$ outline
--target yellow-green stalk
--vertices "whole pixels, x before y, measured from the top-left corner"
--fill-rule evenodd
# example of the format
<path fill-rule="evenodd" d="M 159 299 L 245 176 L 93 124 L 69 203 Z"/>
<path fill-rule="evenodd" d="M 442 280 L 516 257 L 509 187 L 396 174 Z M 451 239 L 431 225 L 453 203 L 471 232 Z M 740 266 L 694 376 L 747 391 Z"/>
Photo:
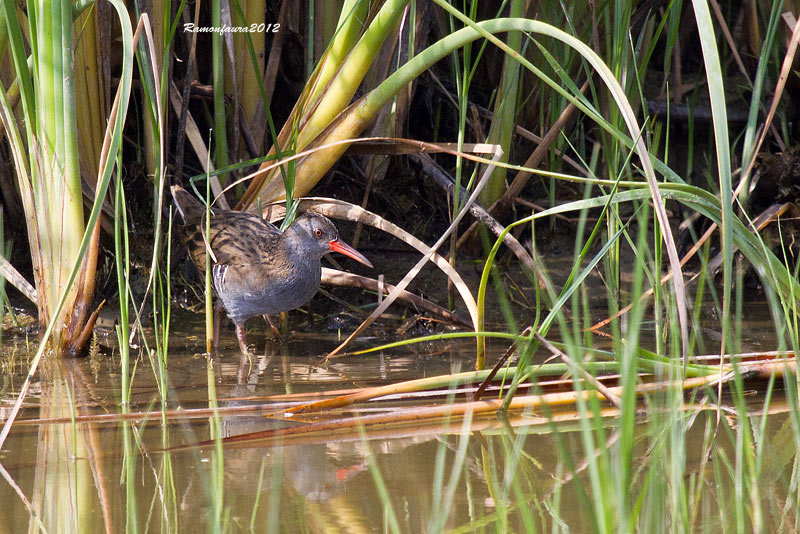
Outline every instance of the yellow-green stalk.
<path fill-rule="evenodd" d="M 42 331 L 50 332 L 57 352 L 76 352 L 87 339 L 91 326 L 86 323 L 94 289 L 98 232 L 94 225 L 99 213 L 99 203 L 95 202 L 90 219 L 91 232 L 85 234 L 84 229 L 81 167 L 78 157 L 77 108 L 86 105 L 85 101 L 76 99 L 73 59 L 73 15 L 70 3 L 44 1 L 28 5 L 28 18 L 17 11 L 15 2 L 3 0 L 2 6 L 6 21 L 7 35 L 17 79 L 25 129 L 24 141 L 11 114 L 7 94 L 3 98 L 3 121 L 14 155 L 19 188 L 26 219 L 38 297 L 39 319 L 42 325 L 53 323 Z M 85 165 L 104 170 L 96 198 L 104 197 L 111 171 L 104 159 L 119 148 L 122 122 L 129 96 L 132 48 L 124 51 L 122 87 L 118 104 L 121 113 L 113 116 L 106 152 L 97 154 L 98 159 Z M 127 12 L 122 26 L 124 47 L 132 47 L 132 34 Z M 27 56 L 22 24 L 26 24 L 31 46 L 31 58 Z M 112 5 L 121 13 L 119 4 L 112 1 Z"/>
<path fill-rule="evenodd" d="M 210 356 L 214 351 L 214 315 L 212 299 L 212 263 L 211 254 L 207 252 L 205 256 L 206 260 L 205 269 L 205 307 L 206 329 L 206 351 Z M 206 180 L 206 201 L 205 226 L 204 230 L 206 236 L 210 236 L 210 205 L 211 201 L 210 184 L 210 178 Z"/>
<path fill-rule="evenodd" d="M 29 5 L 30 21 L 37 25 L 31 29 L 37 43 L 33 49 L 33 75 L 37 90 L 35 95 L 37 119 L 35 125 L 38 144 L 38 161 L 32 167 L 33 192 L 42 229 L 39 242 L 41 247 L 41 281 L 44 286 L 45 310 L 40 310 L 40 323 L 52 316 L 60 295 L 65 288 L 71 266 L 76 258 L 84 228 L 81 177 L 78 160 L 74 77 L 72 73 L 72 15 L 69 3 L 46 1 Z M 56 347 L 65 346 L 68 341 L 65 336 L 67 328 L 56 328 L 53 339 Z M 71 310 L 79 295 L 76 288 L 71 291 L 64 309 Z M 63 317 L 63 323 L 68 323 L 69 319 Z"/>
<path fill-rule="evenodd" d="M 346 2 L 341 13 L 338 30 L 333 42 L 324 56 L 321 65 L 307 86 L 278 137 L 279 147 L 294 146 L 295 151 L 301 151 L 347 106 L 364 78 L 386 37 L 397 24 L 406 4 L 407 0 L 390 0 L 385 3 L 371 20 L 369 26 L 355 44 L 366 7 L 366 2 Z M 253 181 L 242 200 L 241 205 L 247 207 L 253 205 L 264 183 L 268 181 L 283 181 L 280 170 L 276 169 Z M 275 146 L 270 152 L 275 154 Z"/>

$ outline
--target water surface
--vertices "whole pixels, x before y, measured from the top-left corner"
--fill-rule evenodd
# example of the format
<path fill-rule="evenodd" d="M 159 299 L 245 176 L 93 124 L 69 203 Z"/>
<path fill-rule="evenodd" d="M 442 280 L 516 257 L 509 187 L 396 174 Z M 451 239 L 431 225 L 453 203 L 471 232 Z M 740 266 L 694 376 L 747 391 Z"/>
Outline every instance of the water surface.
<path fill-rule="evenodd" d="M 130 407 L 120 407 L 120 365 L 117 353 L 104 352 L 87 359 L 44 362 L 0 458 L 10 482 L 0 483 L 6 532 L 20 532 L 43 523 L 49 530 L 72 528 L 81 532 L 210 532 L 385 532 L 395 520 L 401 532 L 448 531 L 523 531 L 531 521 L 544 530 L 566 525 L 579 532 L 593 529 L 586 508 L 584 450 L 576 414 L 568 412 L 514 414 L 508 418 L 494 414 L 474 419 L 468 428 L 459 420 L 371 429 L 365 436 L 353 431 L 224 446 L 196 445 L 213 437 L 214 413 L 208 409 L 211 389 L 218 399 L 221 432 L 224 437 L 305 424 L 264 415 L 288 403 L 314 399 L 323 392 L 345 392 L 359 388 L 473 369 L 474 341 L 445 341 L 321 363 L 320 357 L 337 344 L 337 333 L 294 332 L 287 343 L 274 343 L 247 359 L 239 356 L 233 334 L 227 331 L 221 355 L 211 360 L 201 355 L 203 334 L 196 324 L 181 323 L 174 328 L 166 373 L 165 401 L 150 359 L 140 354 L 135 365 Z M 2 407 L 4 419 L 27 372 L 31 349 L 22 338 L 4 339 Z M 703 464 L 703 433 L 717 412 L 698 409 L 684 416 L 694 418 L 686 434 L 686 470 L 693 473 Z M 771 340 L 768 316 L 755 310 L 742 340 L 746 350 L 755 350 Z M 794 455 L 777 444 L 773 477 L 766 489 L 784 496 Z M 600 446 L 613 447 L 618 439 L 616 411 L 609 405 L 596 421 Z M 429 402 L 422 398 L 359 405 L 355 412 L 366 415 Z M 772 405 L 777 414 L 769 418 L 767 434 L 779 440 L 788 423 L 779 397 Z M 638 433 L 651 437 L 658 432 L 658 416 L 641 418 Z M 490 365 L 506 350 L 505 342 L 489 342 Z M 645 467 L 652 450 L 640 439 L 636 453 Z M 262 350 L 267 342 L 262 333 L 252 332 L 250 341 Z M 717 498 L 719 489 L 710 478 L 706 489 L 710 502 Z M 711 515 L 701 523 L 712 526 L 725 519 Z M 378 340 L 365 338 L 358 345 L 370 346 Z M 647 478 L 639 475 L 634 482 L 639 489 Z M 730 449 L 732 443 L 720 440 L 720 450 Z M 343 411 L 323 416 L 334 421 Z M 754 411 L 760 402 L 755 394 Z"/>

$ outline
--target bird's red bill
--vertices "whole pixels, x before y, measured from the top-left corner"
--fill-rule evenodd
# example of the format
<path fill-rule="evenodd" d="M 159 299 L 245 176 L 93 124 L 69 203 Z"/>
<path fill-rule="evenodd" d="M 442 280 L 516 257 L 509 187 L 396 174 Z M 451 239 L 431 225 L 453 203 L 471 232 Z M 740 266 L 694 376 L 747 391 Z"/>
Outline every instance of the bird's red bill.
<path fill-rule="evenodd" d="M 331 251 L 340 253 L 350 257 L 363 264 L 371 268 L 373 266 L 369 260 L 362 254 L 343 241 L 337 239 L 329 242 L 329 244 Z"/>

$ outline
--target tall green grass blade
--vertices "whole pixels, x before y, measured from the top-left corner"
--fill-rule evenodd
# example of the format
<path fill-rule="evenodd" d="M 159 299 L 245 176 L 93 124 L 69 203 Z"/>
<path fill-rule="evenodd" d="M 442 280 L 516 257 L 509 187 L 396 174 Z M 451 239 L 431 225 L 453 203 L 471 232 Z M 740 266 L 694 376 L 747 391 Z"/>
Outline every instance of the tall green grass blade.
<path fill-rule="evenodd" d="M 693 3 L 705 66 L 705 74 L 708 86 L 713 122 L 721 207 L 721 246 L 723 257 L 723 302 L 721 322 L 722 326 L 722 339 L 720 347 L 720 354 L 724 354 L 730 341 L 730 319 L 733 258 L 733 231 L 732 227 L 733 211 L 733 193 L 730 163 L 730 146 L 726 106 L 724 81 L 714 29 L 707 1 L 703 0 L 693 0 Z"/>

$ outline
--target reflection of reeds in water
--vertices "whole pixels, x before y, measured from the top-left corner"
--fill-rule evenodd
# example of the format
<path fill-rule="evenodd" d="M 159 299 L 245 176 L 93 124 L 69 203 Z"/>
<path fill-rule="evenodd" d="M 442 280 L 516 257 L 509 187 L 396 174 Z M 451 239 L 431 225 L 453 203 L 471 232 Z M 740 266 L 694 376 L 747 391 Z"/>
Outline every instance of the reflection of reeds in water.
<path fill-rule="evenodd" d="M 216 390 L 216 380 L 215 376 L 213 358 L 209 357 L 206 362 L 207 366 L 207 382 L 209 405 L 212 414 L 209 420 L 210 437 L 213 442 L 213 450 L 211 454 L 210 478 L 207 493 L 211 510 L 209 521 L 210 532 L 223 532 L 224 498 L 224 452 L 222 446 L 222 422 L 219 414 Z"/>
<path fill-rule="evenodd" d="M 52 359 L 44 366 L 41 393 L 40 416 L 44 418 L 71 418 L 74 422 L 39 426 L 36 454 L 36 463 L 32 504 L 36 517 L 31 518 L 30 531 L 39 531 L 38 517 L 48 532 L 70 531 L 74 532 L 95 531 L 98 525 L 103 525 L 106 532 L 113 532 L 113 511 L 110 506 L 106 468 L 105 453 L 98 439 L 96 427 L 91 423 L 74 423 L 75 416 L 85 409 L 87 393 L 83 384 L 85 379 L 73 362 Z M 95 515 L 98 508 L 101 512 L 100 519 Z"/>

